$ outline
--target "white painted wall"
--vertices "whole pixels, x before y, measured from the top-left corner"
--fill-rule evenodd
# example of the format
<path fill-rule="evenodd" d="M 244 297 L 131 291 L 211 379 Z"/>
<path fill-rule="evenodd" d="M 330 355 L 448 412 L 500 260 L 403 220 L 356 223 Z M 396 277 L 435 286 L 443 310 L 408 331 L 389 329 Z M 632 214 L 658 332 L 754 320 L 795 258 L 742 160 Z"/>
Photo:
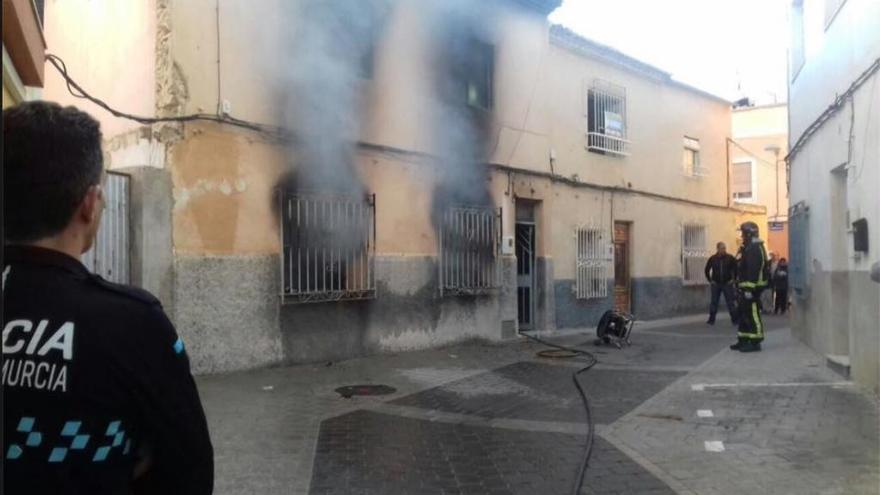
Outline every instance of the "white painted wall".
<path fill-rule="evenodd" d="M 796 301 L 793 327 L 796 333 L 822 353 L 849 354 L 853 377 L 859 382 L 880 392 L 880 287 L 868 277 L 870 266 L 880 258 L 880 73 L 876 73 L 861 85 L 849 101 L 821 126 L 791 160 L 791 203 L 805 202 L 810 207 L 809 244 L 811 288 L 808 298 Z M 848 0 L 830 25 L 825 26 L 824 1 L 804 0 L 806 63 L 790 84 L 790 143 L 794 144 L 806 128 L 880 56 L 880 3 L 875 0 Z M 850 222 L 860 218 L 868 219 L 870 251 L 866 255 L 853 252 Z M 845 180 L 839 178 L 845 169 Z"/>

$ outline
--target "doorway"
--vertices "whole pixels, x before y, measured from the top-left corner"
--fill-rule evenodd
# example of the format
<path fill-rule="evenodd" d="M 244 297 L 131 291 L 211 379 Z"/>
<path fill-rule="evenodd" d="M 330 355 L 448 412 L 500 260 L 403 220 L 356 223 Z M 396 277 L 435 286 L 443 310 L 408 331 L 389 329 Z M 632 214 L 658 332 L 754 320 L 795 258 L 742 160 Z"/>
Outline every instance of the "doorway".
<path fill-rule="evenodd" d="M 614 222 L 614 309 L 626 312 L 631 312 L 631 278 L 630 274 L 631 222 Z"/>
<path fill-rule="evenodd" d="M 534 205 L 530 203 L 523 203 L 518 201 L 516 207 L 515 242 L 515 252 L 517 263 L 517 311 L 519 328 L 523 330 L 535 330 L 536 299 L 536 230 L 534 210 Z"/>

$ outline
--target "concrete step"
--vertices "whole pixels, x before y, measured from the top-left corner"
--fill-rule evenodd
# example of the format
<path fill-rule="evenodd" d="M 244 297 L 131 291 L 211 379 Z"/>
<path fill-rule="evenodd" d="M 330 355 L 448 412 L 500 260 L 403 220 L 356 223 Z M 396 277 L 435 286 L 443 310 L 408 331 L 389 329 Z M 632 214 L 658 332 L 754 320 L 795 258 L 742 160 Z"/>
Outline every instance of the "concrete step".
<path fill-rule="evenodd" d="M 828 368 L 847 379 L 850 377 L 850 360 L 848 355 L 838 355 L 828 354 L 826 357 L 826 363 Z"/>

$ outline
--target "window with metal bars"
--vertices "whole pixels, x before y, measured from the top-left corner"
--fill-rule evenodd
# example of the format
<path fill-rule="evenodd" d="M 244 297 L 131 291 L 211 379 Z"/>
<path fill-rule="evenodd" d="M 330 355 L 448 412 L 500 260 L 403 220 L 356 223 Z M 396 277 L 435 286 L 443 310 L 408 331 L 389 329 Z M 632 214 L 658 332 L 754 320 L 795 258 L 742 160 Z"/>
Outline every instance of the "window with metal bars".
<path fill-rule="evenodd" d="M 370 299 L 376 296 L 374 263 L 375 247 L 375 195 L 368 198 L 317 194 L 305 194 L 284 192 L 280 195 L 281 267 L 281 295 L 283 303 L 309 303 L 344 300 Z"/>
<path fill-rule="evenodd" d="M 682 251 L 681 255 L 682 265 L 682 277 L 684 285 L 697 285 L 706 283 L 704 269 L 709 256 L 709 252 L 707 248 L 707 234 L 705 225 L 693 224 L 685 224 L 682 228 Z"/>
<path fill-rule="evenodd" d="M 612 257 L 610 249 L 609 234 L 598 228 L 588 227 L 576 228 L 576 272 L 575 293 L 577 299 L 587 299 L 604 298 L 608 296 L 608 289 L 609 269 L 611 265 Z"/>
<path fill-rule="evenodd" d="M 789 237 L 790 241 L 789 248 L 789 283 L 794 293 L 799 297 L 807 297 L 809 290 L 809 269 L 810 265 L 809 252 L 809 208 L 802 202 L 791 207 L 789 211 Z"/>
<path fill-rule="evenodd" d="M 439 239 L 439 283 L 441 296 L 477 294 L 488 292 L 499 287 L 498 272 L 498 254 L 500 243 L 500 226 L 501 210 L 490 207 L 453 207 L 446 210 L 442 216 Z"/>
<path fill-rule="evenodd" d="M 588 151 L 615 156 L 628 156 L 630 143 L 627 139 L 626 110 L 626 95 L 625 88 L 604 81 L 596 80 L 588 91 L 587 103 L 588 129 Z"/>

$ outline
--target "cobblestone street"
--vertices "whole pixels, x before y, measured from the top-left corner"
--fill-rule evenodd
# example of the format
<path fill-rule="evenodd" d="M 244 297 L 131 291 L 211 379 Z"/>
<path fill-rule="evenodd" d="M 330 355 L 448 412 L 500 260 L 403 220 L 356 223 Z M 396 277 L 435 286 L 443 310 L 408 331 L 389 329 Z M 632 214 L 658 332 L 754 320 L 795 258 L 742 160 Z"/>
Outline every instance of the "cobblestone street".
<path fill-rule="evenodd" d="M 570 377 L 582 362 L 534 356 L 544 346 L 524 341 L 501 344 L 471 343 L 436 350 L 199 378 L 199 384 L 214 439 L 218 493 L 571 493 L 586 440 L 585 414 Z M 600 364 L 582 377 L 598 430 L 583 493 L 792 493 L 878 493 L 878 401 L 826 369 L 823 359 L 790 337 L 785 319 L 769 317 L 764 353 L 744 354 L 727 350 L 735 332 L 726 320 L 711 328 L 693 319 L 636 325 L 631 348 L 593 347 L 591 335 L 568 333 L 547 338 L 596 352 Z M 392 395 L 344 399 L 334 391 L 338 386 L 381 383 L 398 389 Z"/>

